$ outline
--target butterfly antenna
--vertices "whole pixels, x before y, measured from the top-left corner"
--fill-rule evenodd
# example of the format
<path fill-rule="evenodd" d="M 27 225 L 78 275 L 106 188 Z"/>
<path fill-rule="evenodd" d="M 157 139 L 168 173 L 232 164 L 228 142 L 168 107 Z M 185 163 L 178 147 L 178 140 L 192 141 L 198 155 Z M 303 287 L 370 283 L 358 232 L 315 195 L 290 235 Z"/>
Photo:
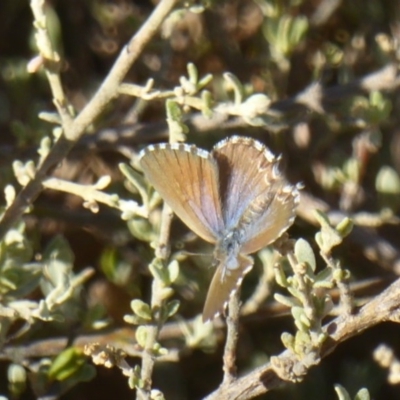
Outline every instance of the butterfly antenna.
<path fill-rule="evenodd" d="M 212 254 L 208 253 L 197 253 L 189 252 L 184 250 L 179 252 L 179 255 L 190 256 L 203 256 L 212 257 Z"/>

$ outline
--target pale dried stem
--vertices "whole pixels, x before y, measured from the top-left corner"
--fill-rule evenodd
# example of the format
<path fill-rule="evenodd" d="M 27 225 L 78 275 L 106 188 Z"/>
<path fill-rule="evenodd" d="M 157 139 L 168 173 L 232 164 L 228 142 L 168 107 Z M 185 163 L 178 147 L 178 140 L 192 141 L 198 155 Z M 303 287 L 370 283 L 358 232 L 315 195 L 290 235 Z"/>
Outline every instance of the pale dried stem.
<path fill-rule="evenodd" d="M 115 197 L 111 194 L 108 194 L 102 191 L 97 189 L 95 185 L 84 185 L 64 180 L 57 178 L 48 178 L 43 181 L 43 186 L 46 188 L 64 192 L 75 195 L 79 197 L 86 201 L 100 203 L 106 205 L 111 208 L 121 210 L 120 201 L 119 196 Z M 137 204 L 136 213 L 139 216 L 145 218 L 148 216 L 147 210 Z M 126 200 L 133 202 L 132 200 Z"/>
<path fill-rule="evenodd" d="M 37 45 L 40 55 L 44 61 L 46 75 L 50 85 L 51 91 L 53 95 L 53 102 L 57 109 L 61 119 L 63 126 L 68 126 L 72 123 L 73 117 L 71 110 L 70 104 L 64 92 L 59 72 L 61 69 L 61 61 L 60 57 L 53 47 L 47 28 L 46 5 L 45 0 L 31 0 L 31 7 L 34 18 L 34 22 L 36 30 L 35 37 Z"/>
<path fill-rule="evenodd" d="M 294 273 L 297 279 L 299 286 L 298 288 L 302 295 L 302 299 L 298 299 L 302 302 L 307 318 L 311 321 L 317 320 L 315 307 L 312 298 L 310 289 L 305 279 L 305 273 L 299 271 L 299 267 L 298 262 L 295 256 L 292 252 L 288 252 L 287 257 Z"/>
<path fill-rule="evenodd" d="M 228 385 L 236 379 L 236 374 L 237 370 L 236 365 L 236 354 L 239 330 L 240 301 L 240 288 L 231 296 L 228 307 L 229 313 L 226 319 L 227 329 L 226 343 L 225 344 L 223 359 L 223 367 L 224 375 L 222 385 Z"/>
<path fill-rule="evenodd" d="M 150 393 L 152 386 L 152 375 L 155 362 L 155 358 L 153 352 L 154 346 L 157 342 L 160 330 L 162 321 L 160 319 L 153 321 L 152 325 L 147 325 L 147 336 L 145 348 L 142 355 L 141 379 L 144 383 L 143 389 L 137 391 L 137 400 L 146 400 L 150 399 Z M 169 245 L 170 227 L 172 222 L 173 214 L 167 204 L 164 204 L 162 215 L 159 240 L 155 252 L 156 257 L 164 261 L 168 260 L 169 254 Z M 153 278 L 151 298 L 151 306 L 152 310 L 161 310 L 164 300 L 160 295 L 162 292 L 161 282 L 157 279 Z M 158 315 L 156 313 L 155 318 L 157 319 Z"/>
<path fill-rule="evenodd" d="M 241 314 L 246 315 L 251 314 L 257 311 L 260 307 L 272 293 L 272 288 L 275 281 L 274 269 L 264 266 L 262 273 L 260 277 L 256 288 L 252 294 L 249 298 L 244 304 L 241 308 Z"/>
<path fill-rule="evenodd" d="M 338 281 L 335 281 L 337 287 L 339 291 L 340 299 L 340 305 L 344 313 L 349 315 L 353 313 L 354 306 L 353 297 L 348 282 L 342 280 Z M 321 255 L 327 264 L 332 270 L 336 270 L 340 268 L 335 260 L 328 254 L 326 254 L 321 251 Z"/>

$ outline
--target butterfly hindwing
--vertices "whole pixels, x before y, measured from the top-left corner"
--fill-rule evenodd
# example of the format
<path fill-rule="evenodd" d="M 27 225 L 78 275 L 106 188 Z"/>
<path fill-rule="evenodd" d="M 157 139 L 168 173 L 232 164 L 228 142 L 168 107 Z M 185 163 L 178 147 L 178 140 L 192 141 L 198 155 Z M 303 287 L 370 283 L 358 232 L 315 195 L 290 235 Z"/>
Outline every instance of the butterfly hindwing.
<path fill-rule="evenodd" d="M 273 242 L 278 238 L 293 224 L 296 214 L 296 210 L 299 200 L 299 192 L 297 187 L 288 184 L 279 179 L 276 183 L 272 182 L 268 200 L 268 206 L 263 209 L 263 211 L 257 214 L 257 218 L 250 224 L 245 223 L 245 241 L 242 247 L 241 252 L 245 254 L 250 254 L 255 252 Z M 243 216 L 243 222 L 247 217 L 246 212 Z"/>
<path fill-rule="evenodd" d="M 252 268 L 253 261 L 250 257 L 239 255 L 237 268 L 233 269 L 228 269 L 224 263 L 219 264 L 215 272 L 209 287 L 203 311 L 203 321 L 206 322 L 211 320 L 224 311 L 229 301 L 230 297 L 239 287 L 245 274 Z"/>
<path fill-rule="evenodd" d="M 233 229 L 237 226 L 243 214 L 254 200 L 266 192 L 267 187 L 261 171 L 268 168 L 275 160 L 274 156 L 261 143 L 250 138 L 234 136 L 218 143 L 214 148 L 212 154 L 218 164 L 220 172 L 220 186 L 222 201 L 224 205 L 223 211 L 225 224 L 227 229 Z"/>

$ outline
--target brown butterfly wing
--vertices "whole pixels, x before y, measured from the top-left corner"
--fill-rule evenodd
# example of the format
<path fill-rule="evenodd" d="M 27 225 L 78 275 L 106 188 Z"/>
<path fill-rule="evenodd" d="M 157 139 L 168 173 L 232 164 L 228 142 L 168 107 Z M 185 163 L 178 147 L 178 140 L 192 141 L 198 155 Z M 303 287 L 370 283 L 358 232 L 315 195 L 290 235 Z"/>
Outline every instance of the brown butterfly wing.
<path fill-rule="evenodd" d="M 246 219 L 250 218 L 254 221 L 246 227 L 245 232 L 246 239 L 240 251 L 244 254 L 251 254 L 273 242 L 278 238 L 293 224 L 296 214 L 296 209 L 299 202 L 299 193 L 297 187 L 289 185 L 285 182 L 279 180 L 275 182 L 271 179 L 271 186 L 270 193 L 265 200 L 259 199 L 258 203 L 252 205 L 257 209 L 263 209 L 259 212 L 250 209 L 242 217 L 243 224 L 246 224 Z M 257 214 L 256 220 L 252 214 Z"/>
<path fill-rule="evenodd" d="M 211 243 L 215 243 L 219 232 L 223 230 L 223 223 L 218 184 L 218 168 L 216 163 L 209 153 L 196 147 L 182 144 L 160 144 L 147 147 L 140 155 L 140 164 L 146 177 L 170 207 L 189 228 L 205 240 Z"/>
<path fill-rule="evenodd" d="M 238 260 L 238 265 L 236 269 L 228 269 L 224 263 L 222 262 L 218 265 L 211 282 L 207 295 L 203 311 L 203 321 L 206 322 L 211 320 L 223 312 L 227 305 L 231 296 L 237 289 L 240 285 L 244 276 L 253 266 L 253 260 L 247 256 L 239 255 Z"/>
<path fill-rule="evenodd" d="M 275 240 L 294 222 L 295 212 L 299 197 L 297 188 L 288 184 L 286 180 L 280 172 L 278 166 L 278 159 L 261 143 L 250 138 L 234 136 L 217 144 L 214 148 L 212 154 L 217 161 L 219 166 L 224 218 L 227 230 L 237 229 L 242 231 L 242 246 L 241 253 L 250 254 L 266 246 Z"/>

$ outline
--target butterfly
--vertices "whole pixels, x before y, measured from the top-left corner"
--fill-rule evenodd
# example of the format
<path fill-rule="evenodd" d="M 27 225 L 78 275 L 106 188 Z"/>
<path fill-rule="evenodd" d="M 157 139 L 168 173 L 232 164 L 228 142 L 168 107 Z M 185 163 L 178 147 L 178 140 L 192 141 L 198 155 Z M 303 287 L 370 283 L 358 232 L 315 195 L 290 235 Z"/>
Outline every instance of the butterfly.
<path fill-rule="evenodd" d="M 140 165 L 147 179 L 173 211 L 189 228 L 204 240 L 215 245 L 213 255 L 217 266 L 208 291 L 203 311 L 203 322 L 211 320 L 224 310 L 231 296 L 241 284 L 244 276 L 253 266 L 253 260 L 249 255 L 256 252 L 276 240 L 293 224 L 299 199 L 299 186 L 289 184 L 279 169 L 279 157 L 275 157 L 262 143 L 251 138 L 238 136 L 232 136 L 216 144 L 210 152 L 191 145 L 179 143 L 163 143 L 149 146 L 142 150 L 139 156 Z"/>

